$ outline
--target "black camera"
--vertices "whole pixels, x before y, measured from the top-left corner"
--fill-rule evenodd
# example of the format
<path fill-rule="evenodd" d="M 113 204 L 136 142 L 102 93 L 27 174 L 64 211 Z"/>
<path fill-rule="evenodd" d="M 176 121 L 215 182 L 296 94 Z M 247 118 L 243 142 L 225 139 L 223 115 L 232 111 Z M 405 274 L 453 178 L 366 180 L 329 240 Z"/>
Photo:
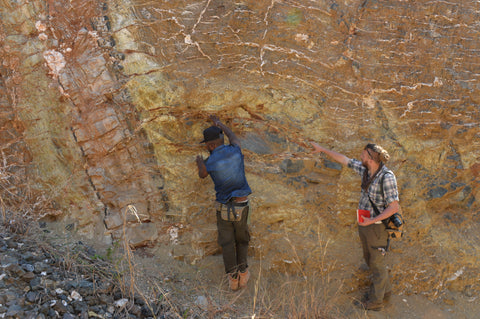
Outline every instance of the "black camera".
<path fill-rule="evenodd" d="M 394 215 L 390 217 L 390 221 L 395 225 L 395 227 L 399 228 L 403 223 L 402 219 L 401 218 L 398 213 L 395 213 Z"/>

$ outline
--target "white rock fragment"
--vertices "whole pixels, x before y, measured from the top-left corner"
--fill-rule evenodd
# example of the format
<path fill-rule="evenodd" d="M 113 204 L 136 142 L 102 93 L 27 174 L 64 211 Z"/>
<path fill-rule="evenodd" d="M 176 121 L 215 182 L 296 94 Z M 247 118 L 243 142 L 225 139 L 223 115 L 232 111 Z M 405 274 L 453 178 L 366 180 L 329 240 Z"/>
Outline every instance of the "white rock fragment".
<path fill-rule="evenodd" d="M 121 308 L 125 306 L 128 302 L 128 299 L 124 298 L 119 300 L 118 300 L 114 302 L 114 304 L 117 308 Z"/>
<path fill-rule="evenodd" d="M 168 231 L 170 238 L 170 239 L 174 244 L 178 243 L 179 232 L 178 234 L 179 229 L 176 227 L 173 226 L 169 228 Z"/>
<path fill-rule="evenodd" d="M 38 37 L 40 39 L 38 40 L 45 41 L 49 38 L 48 37 L 45 33 L 40 33 Z"/>
<path fill-rule="evenodd" d="M 83 299 L 81 295 L 77 292 L 74 289 L 71 293 L 71 298 L 74 300 L 78 301 L 82 301 Z"/>
<path fill-rule="evenodd" d="M 443 85 L 443 82 L 440 78 L 436 77 L 435 78 L 433 84 L 434 87 L 439 87 Z"/>
<path fill-rule="evenodd" d="M 47 63 L 47 65 L 51 71 L 51 74 L 56 78 L 60 74 L 61 70 L 65 67 L 66 63 L 64 56 L 61 53 L 54 50 L 48 50 L 43 53 L 43 55 Z"/>
<path fill-rule="evenodd" d="M 38 32 L 45 32 L 47 28 L 47 24 L 46 26 L 45 22 L 41 21 L 37 21 L 35 24 L 35 26 Z"/>
<path fill-rule="evenodd" d="M 195 299 L 195 303 L 196 305 L 205 307 L 208 306 L 208 301 L 206 297 L 204 296 L 197 296 L 196 301 Z"/>
<path fill-rule="evenodd" d="M 309 38 L 309 36 L 305 34 L 300 34 L 300 33 L 295 35 L 295 41 L 300 42 L 308 42 Z"/>
<path fill-rule="evenodd" d="M 457 272 L 456 272 L 446 280 L 447 282 L 456 280 L 459 277 L 463 274 L 465 267 L 460 268 L 462 269 L 457 270 Z"/>
<path fill-rule="evenodd" d="M 185 44 L 187 44 L 192 45 L 193 43 L 192 38 L 191 40 L 191 35 L 186 35 L 184 39 Z"/>

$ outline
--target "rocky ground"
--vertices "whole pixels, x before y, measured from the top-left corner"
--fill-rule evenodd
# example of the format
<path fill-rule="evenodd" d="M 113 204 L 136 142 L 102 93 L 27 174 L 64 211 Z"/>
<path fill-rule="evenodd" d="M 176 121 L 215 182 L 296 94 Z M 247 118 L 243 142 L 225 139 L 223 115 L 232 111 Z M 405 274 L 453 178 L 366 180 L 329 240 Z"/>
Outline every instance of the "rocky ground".
<path fill-rule="evenodd" d="M 300 278 L 280 273 L 267 272 L 261 260 L 254 258 L 250 259 L 251 280 L 247 289 L 237 292 L 229 291 L 223 275 L 221 256 L 209 256 L 193 265 L 167 257 L 169 251 L 157 246 L 129 251 L 116 244 L 105 250 L 99 246 L 73 237 L 68 229 L 61 235 L 51 227 L 40 224 L 41 227 L 31 226 L 22 229 L 0 226 L 0 318 L 82 318 L 131 318 L 219 318 L 323 318 L 371 318 L 376 319 L 437 318 L 441 319 L 476 318 L 480 308 L 477 296 L 445 291 L 443 300 L 431 300 L 425 296 L 400 294 L 394 295 L 392 303 L 380 312 L 367 312 L 355 306 L 361 290 L 347 291 L 344 287 L 346 271 L 333 271 L 327 276 L 307 276 Z"/>
<path fill-rule="evenodd" d="M 0 318 L 29 318 L 33 319 L 52 318 L 86 318 L 179 318 L 177 311 L 165 298 L 157 298 L 153 300 L 127 289 L 123 280 L 125 274 L 120 273 L 113 264 L 103 260 L 93 248 L 79 241 L 56 247 L 42 240 L 42 236 L 35 236 L 13 233 L 2 227 L 0 231 Z"/>

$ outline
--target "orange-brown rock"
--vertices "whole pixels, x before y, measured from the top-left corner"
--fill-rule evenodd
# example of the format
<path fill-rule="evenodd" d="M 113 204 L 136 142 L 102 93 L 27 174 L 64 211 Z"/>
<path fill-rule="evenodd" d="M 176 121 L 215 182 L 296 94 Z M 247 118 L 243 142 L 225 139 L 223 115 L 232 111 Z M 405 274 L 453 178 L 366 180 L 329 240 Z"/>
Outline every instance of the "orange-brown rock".
<path fill-rule="evenodd" d="M 18 207 L 28 215 L 54 218 L 74 225 L 78 231 L 89 238 L 118 239 L 127 226 L 131 245 L 171 244 L 173 257 L 193 262 L 207 254 L 216 253 L 213 182 L 197 178 L 194 159 L 197 154 L 207 155 L 199 142 L 209 114 L 216 114 L 242 138 L 248 179 L 252 188 L 252 257 L 264 259 L 267 269 L 286 271 L 315 271 L 322 255 L 346 271 L 361 261 L 354 222 L 360 178 L 324 157 L 311 155 L 308 141 L 315 141 L 355 158 L 367 142 L 374 141 L 385 147 L 393 157 L 388 166 L 396 173 L 407 226 L 406 239 L 394 244 L 392 271 L 396 287 L 406 293 L 422 292 L 436 298 L 445 287 L 479 291 L 479 188 L 479 58 L 477 2 L 473 1 L 440 2 L 424 1 L 246 1 L 234 2 L 211 0 L 200 2 L 182 1 L 148 2 L 141 0 L 100 2 L 94 1 L 0 1 L 0 94 L 2 158 L 2 207 Z M 356 285 L 353 278 L 346 287 Z"/>

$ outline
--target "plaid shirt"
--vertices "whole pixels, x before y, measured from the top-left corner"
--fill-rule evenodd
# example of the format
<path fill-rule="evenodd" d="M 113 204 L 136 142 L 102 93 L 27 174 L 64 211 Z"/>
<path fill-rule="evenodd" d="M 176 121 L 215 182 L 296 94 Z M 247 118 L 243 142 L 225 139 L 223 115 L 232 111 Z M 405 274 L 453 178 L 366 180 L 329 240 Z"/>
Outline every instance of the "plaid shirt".
<path fill-rule="evenodd" d="M 397 185 L 396 179 L 394 173 L 383 164 L 381 171 L 377 175 L 370 185 L 367 192 L 362 189 L 358 209 L 369 210 L 374 218 L 376 216 L 369 199 L 369 197 L 381 213 L 389 204 L 395 201 L 399 201 Z M 362 177 L 366 169 L 361 162 L 355 159 L 351 159 L 348 164 L 348 167 L 352 169 Z M 383 175 L 383 188 L 379 183 L 382 178 Z"/>

